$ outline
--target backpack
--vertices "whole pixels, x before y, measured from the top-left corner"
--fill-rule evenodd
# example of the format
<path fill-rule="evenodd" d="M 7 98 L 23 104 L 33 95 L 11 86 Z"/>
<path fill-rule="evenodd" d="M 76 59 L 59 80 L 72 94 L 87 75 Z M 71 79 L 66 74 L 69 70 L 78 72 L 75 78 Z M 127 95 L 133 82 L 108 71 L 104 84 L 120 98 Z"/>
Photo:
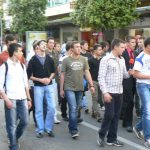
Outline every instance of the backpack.
<path fill-rule="evenodd" d="M 3 89 L 4 87 L 6 92 L 6 79 L 8 71 L 8 65 L 7 61 L 5 62 L 4 62 L 6 70 L 5 73 L 5 78 L 3 87 Z M 22 67 L 23 71 L 24 69 L 24 67 L 22 63 L 20 63 Z"/>

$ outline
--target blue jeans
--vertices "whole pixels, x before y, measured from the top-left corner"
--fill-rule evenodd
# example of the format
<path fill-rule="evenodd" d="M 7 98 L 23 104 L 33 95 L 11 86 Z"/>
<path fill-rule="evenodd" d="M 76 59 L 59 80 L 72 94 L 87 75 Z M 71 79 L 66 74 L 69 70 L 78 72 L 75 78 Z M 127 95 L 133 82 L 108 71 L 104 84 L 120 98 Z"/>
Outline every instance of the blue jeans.
<path fill-rule="evenodd" d="M 53 85 L 49 85 L 45 86 L 34 86 L 34 95 L 35 111 L 35 115 L 37 123 L 37 127 L 36 131 L 39 133 L 43 133 L 45 131 L 49 132 L 53 130 L 54 122 L 54 111 L 55 113 L 54 106 L 54 102 L 53 102 L 55 98 L 55 95 Z M 46 102 L 46 115 L 44 120 L 43 109 L 43 103 L 44 99 Z"/>
<path fill-rule="evenodd" d="M 20 138 L 24 131 L 28 123 L 29 118 L 28 115 L 28 109 L 27 100 L 11 100 L 13 104 L 13 108 L 9 109 L 8 109 L 5 104 L 5 112 L 6 126 L 7 134 L 9 135 L 7 135 L 10 141 L 10 145 L 9 146 L 10 150 L 18 150 L 18 139 Z M 19 118 L 19 123 L 17 123 L 17 121 Z"/>
<path fill-rule="evenodd" d="M 81 101 L 83 92 L 81 91 L 74 91 L 66 90 L 65 93 L 66 98 L 68 103 L 69 109 L 69 130 L 71 134 L 74 133 L 78 132 L 77 125 L 77 121 L 78 111 Z"/>
<path fill-rule="evenodd" d="M 137 124 L 136 125 L 136 129 L 140 131 L 143 130 L 144 136 L 144 138 L 145 140 L 150 139 L 150 84 L 141 83 L 137 83 L 136 88 L 137 86 L 137 92 L 141 101 L 141 118 Z"/>

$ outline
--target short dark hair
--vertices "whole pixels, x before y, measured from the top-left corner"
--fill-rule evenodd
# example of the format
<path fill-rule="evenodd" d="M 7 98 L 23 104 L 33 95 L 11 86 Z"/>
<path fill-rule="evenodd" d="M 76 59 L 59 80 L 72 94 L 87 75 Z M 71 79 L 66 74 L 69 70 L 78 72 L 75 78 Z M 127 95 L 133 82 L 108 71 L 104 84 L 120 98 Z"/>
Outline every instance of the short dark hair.
<path fill-rule="evenodd" d="M 35 40 L 32 44 L 34 50 L 35 50 L 37 46 L 38 40 Z"/>
<path fill-rule="evenodd" d="M 85 45 L 85 44 L 89 42 L 86 42 L 88 41 L 82 40 L 80 44 L 81 44 L 81 46 Z"/>
<path fill-rule="evenodd" d="M 79 43 L 81 42 L 76 41 L 72 41 L 71 44 L 71 48 L 74 48 L 74 45 Z"/>
<path fill-rule="evenodd" d="M 146 38 L 144 42 L 144 46 L 147 47 L 149 44 L 150 46 L 150 37 Z"/>
<path fill-rule="evenodd" d="M 7 45 L 9 41 L 14 41 L 16 38 L 13 36 L 15 35 L 9 34 L 5 37 L 5 42 Z"/>
<path fill-rule="evenodd" d="M 17 43 L 11 43 L 8 48 L 9 57 L 12 57 L 15 51 L 18 51 L 18 48 L 22 46 Z"/>
<path fill-rule="evenodd" d="M 71 47 L 72 42 L 67 42 L 66 45 L 66 51 L 68 51 L 72 48 Z"/>
<path fill-rule="evenodd" d="M 46 44 L 46 41 L 45 40 L 41 40 L 37 42 L 38 47 L 41 43 L 41 42 L 45 42 Z"/>
<path fill-rule="evenodd" d="M 136 41 L 135 37 L 131 36 L 127 36 L 125 39 L 125 41 L 129 43 L 131 39 L 135 39 Z"/>
<path fill-rule="evenodd" d="M 93 47 L 93 50 L 97 50 L 100 46 L 101 48 L 103 47 L 99 44 L 95 44 Z"/>
<path fill-rule="evenodd" d="M 123 40 L 119 39 L 113 39 L 111 43 L 111 49 L 113 50 L 115 46 L 120 46 L 121 43 L 125 43 Z"/>
<path fill-rule="evenodd" d="M 100 41 L 100 44 L 102 48 L 102 49 L 106 48 L 107 44 L 108 45 L 110 44 L 106 41 L 102 41 L 101 43 Z"/>
<path fill-rule="evenodd" d="M 47 42 L 48 44 L 49 40 L 54 40 L 54 41 L 56 40 L 52 37 L 48 37 Z"/>

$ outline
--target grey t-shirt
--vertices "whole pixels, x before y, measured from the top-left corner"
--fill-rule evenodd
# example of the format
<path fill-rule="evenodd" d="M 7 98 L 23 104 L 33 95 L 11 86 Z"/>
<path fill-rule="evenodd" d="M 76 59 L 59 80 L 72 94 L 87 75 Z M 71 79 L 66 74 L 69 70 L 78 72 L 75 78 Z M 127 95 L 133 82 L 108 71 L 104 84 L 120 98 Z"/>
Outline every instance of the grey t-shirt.
<path fill-rule="evenodd" d="M 46 57 L 47 56 L 42 57 L 38 55 L 35 56 L 39 59 L 39 60 L 42 65 L 44 66 L 45 61 Z"/>
<path fill-rule="evenodd" d="M 83 56 L 79 56 L 77 59 L 73 58 L 70 56 L 66 58 L 65 58 L 62 63 L 62 72 L 66 73 L 65 74 L 64 89 L 65 90 L 80 91 L 84 91 L 83 80 L 84 71 L 87 70 L 89 70 L 89 66 L 87 61 Z"/>

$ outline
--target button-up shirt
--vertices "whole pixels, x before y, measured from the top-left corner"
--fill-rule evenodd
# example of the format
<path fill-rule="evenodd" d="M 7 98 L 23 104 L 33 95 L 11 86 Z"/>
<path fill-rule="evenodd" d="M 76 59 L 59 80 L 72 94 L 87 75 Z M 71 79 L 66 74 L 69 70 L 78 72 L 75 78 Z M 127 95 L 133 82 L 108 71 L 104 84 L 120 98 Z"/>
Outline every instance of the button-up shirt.
<path fill-rule="evenodd" d="M 28 82 L 26 70 L 25 65 L 23 65 L 23 68 L 21 65 L 19 61 L 14 63 L 12 60 L 8 59 L 7 61 L 8 67 L 8 71 L 6 77 L 6 93 L 9 99 L 19 100 L 24 99 L 26 99 L 27 98 L 25 90 L 25 87 L 28 87 Z M 4 92 L 5 90 L 3 86 L 4 86 L 5 78 L 6 67 L 5 64 L 4 64 L 0 66 L 0 91 Z"/>
<path fill-rule="evenodd" d="M 126 69 L 125 62 L 124 58 L 122 57 L 116 57 L 112 54 L 114 53 L 110 53 L 110 54 L 102 58 L 101 62 L 100 63 L 98 78 L 99 83 L 100 87 L 101 90 L 103 94 L 109 92 L 107 93 L 122 94 L 123 92 L 123 85 L 122 87 L 123 78 L 129 78 L 129 75 Z"/>

